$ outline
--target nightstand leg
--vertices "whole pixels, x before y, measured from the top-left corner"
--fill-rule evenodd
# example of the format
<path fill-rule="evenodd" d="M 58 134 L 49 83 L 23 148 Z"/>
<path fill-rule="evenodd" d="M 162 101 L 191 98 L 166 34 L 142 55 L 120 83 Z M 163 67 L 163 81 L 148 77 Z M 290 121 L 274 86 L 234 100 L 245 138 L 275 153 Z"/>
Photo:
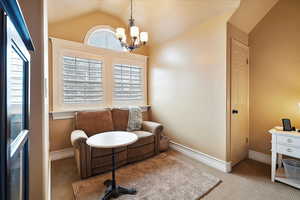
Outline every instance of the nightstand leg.
<path fill-rule="evenodd" d="M 276 168 L 277 157 L 277 153 L 273 151 L 272 152 L 272 158 L 271 173 L 271 178 L 272 182 L 275 182 Z"/>

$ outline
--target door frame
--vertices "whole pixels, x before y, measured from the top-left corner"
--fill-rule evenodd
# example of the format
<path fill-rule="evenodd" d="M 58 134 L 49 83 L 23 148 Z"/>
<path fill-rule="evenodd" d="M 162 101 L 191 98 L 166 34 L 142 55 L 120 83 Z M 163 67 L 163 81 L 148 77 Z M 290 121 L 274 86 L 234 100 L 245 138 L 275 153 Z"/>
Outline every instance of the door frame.
<path fill-rule="evenodd" d="M 228 147 L 227 150 L 228 151 L 227 156 L 227 161 L 228 159 L 231 163 L 231 167 L 235 166 L 234 165 L 234 163 L 232 161 L 232 135 L 232 128 L 231 124 L 232 120 L 232 97 L 231 99 L 232 91 L 232 84 L 231 86 L 232 80 L 232 43 L 235 42 L 236 42 L 245 47 L 248 48 L 248 56 L 249 76 L 249 88 L 250 86 L 250 47 L 242 41 L 234 37 L 230 37 L 228 40 L 229 52 L 228 53 L 228 62 L 227 64 L 229 65 L 227 73 L 228 81 L 227 83 L 229 87 L 228 86 L 227 99 L 228 99 L 227 104 L 227 131 L 229 132 L 228 136 L 229 135 L 227 142 Z M 250 139 L 250 130 L 251 129 L 249 128 L 248 149 L 249 151 Z M 249 127 L 250 127 L 250 120 L 250 116 L 249 117 Z M 249 116 L 250 115 L 250 111 L 249 110 Z M 250 93 L 250 88 L 249 91 Z"/>

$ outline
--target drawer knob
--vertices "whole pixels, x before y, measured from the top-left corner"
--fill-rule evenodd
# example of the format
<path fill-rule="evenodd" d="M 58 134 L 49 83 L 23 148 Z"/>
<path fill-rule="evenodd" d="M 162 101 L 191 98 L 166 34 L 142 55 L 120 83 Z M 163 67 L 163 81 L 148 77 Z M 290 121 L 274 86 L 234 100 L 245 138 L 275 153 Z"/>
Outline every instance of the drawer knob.
<path fill-rule="evenodd" d="M 289 148 L 288 147 L 287 152 L 293 152 L 293 150 Z"/>
<path fill-rule="evenodd" d="M 287 139 L 288 144 L 289 143 L 292 143 L 293 141 L 293 140 L 289 138 L 290 139 Z"/>

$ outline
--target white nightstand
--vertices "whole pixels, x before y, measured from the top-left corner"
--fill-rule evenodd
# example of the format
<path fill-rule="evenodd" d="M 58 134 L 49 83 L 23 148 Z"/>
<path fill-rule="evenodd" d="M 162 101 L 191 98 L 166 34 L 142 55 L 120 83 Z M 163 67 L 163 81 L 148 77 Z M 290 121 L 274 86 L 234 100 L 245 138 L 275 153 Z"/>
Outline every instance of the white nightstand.
<path fill-rule="evenodd" d="M 282 130 L 282 127 L 276 127 L 268 131 L 270 132 L 268 133 L 272 134 L 272 165 L 271 167 L 272 171 L 271 178 L 272 182 L 277 181 L 288 184 L 292 186 L 300 189 L 300 180 L 287 178 L 284 171 L 282 163 L 282 155 L 286 155 L 291 157 L 298 158 L 300 159 L 300 133 L 295 131 L 290 131 L 290 132 Z M 278 165 L 278 169 L 276 169 L 276 162 Z"/>

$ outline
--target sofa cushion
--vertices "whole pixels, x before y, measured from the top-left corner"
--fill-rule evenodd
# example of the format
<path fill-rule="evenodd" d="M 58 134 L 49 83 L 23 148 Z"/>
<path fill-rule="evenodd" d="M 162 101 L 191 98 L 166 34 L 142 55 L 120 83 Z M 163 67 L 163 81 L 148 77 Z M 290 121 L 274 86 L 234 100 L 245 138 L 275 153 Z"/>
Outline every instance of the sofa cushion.
<path fill-rule="evenodd" d="M 154 136 L 154 134 L 150 132 L 146 131 L 133 131 L 133 133 L 134 133 L 138 136 L 139 140 L 140 138 L 144 138 L 152 136 Z"/>
<path fill-rule="evenodd" d="M 129 110 L 127 109 L 119 109 L 115 108 L 111 111 L 112 113 L 112 117 L 115 131 L 126 131 L 127 129 L 129 114 Z"/>
<path fill-rule="evenodd" d="M 76 129 L 81 130 L 83 130 L 89 137 L 98 133 L 101 133 L 114 130 L 113 124 L 111 111 L 108 109 L 104 109 L 100 111 L 90 112 L 77 112 L 75 121 L 76 125 Z"/>
<path fill-rule="evenodd" d="M 128 148 L 134 148 L 148 144 L 153 143 L 154 143 L 155 139 L 155 137 L 153 133 L 144 131 L 133 131 L 133 133 L 135 133 L 138 137 L 138 141 L 133 144 L 129 145 Z"/>

